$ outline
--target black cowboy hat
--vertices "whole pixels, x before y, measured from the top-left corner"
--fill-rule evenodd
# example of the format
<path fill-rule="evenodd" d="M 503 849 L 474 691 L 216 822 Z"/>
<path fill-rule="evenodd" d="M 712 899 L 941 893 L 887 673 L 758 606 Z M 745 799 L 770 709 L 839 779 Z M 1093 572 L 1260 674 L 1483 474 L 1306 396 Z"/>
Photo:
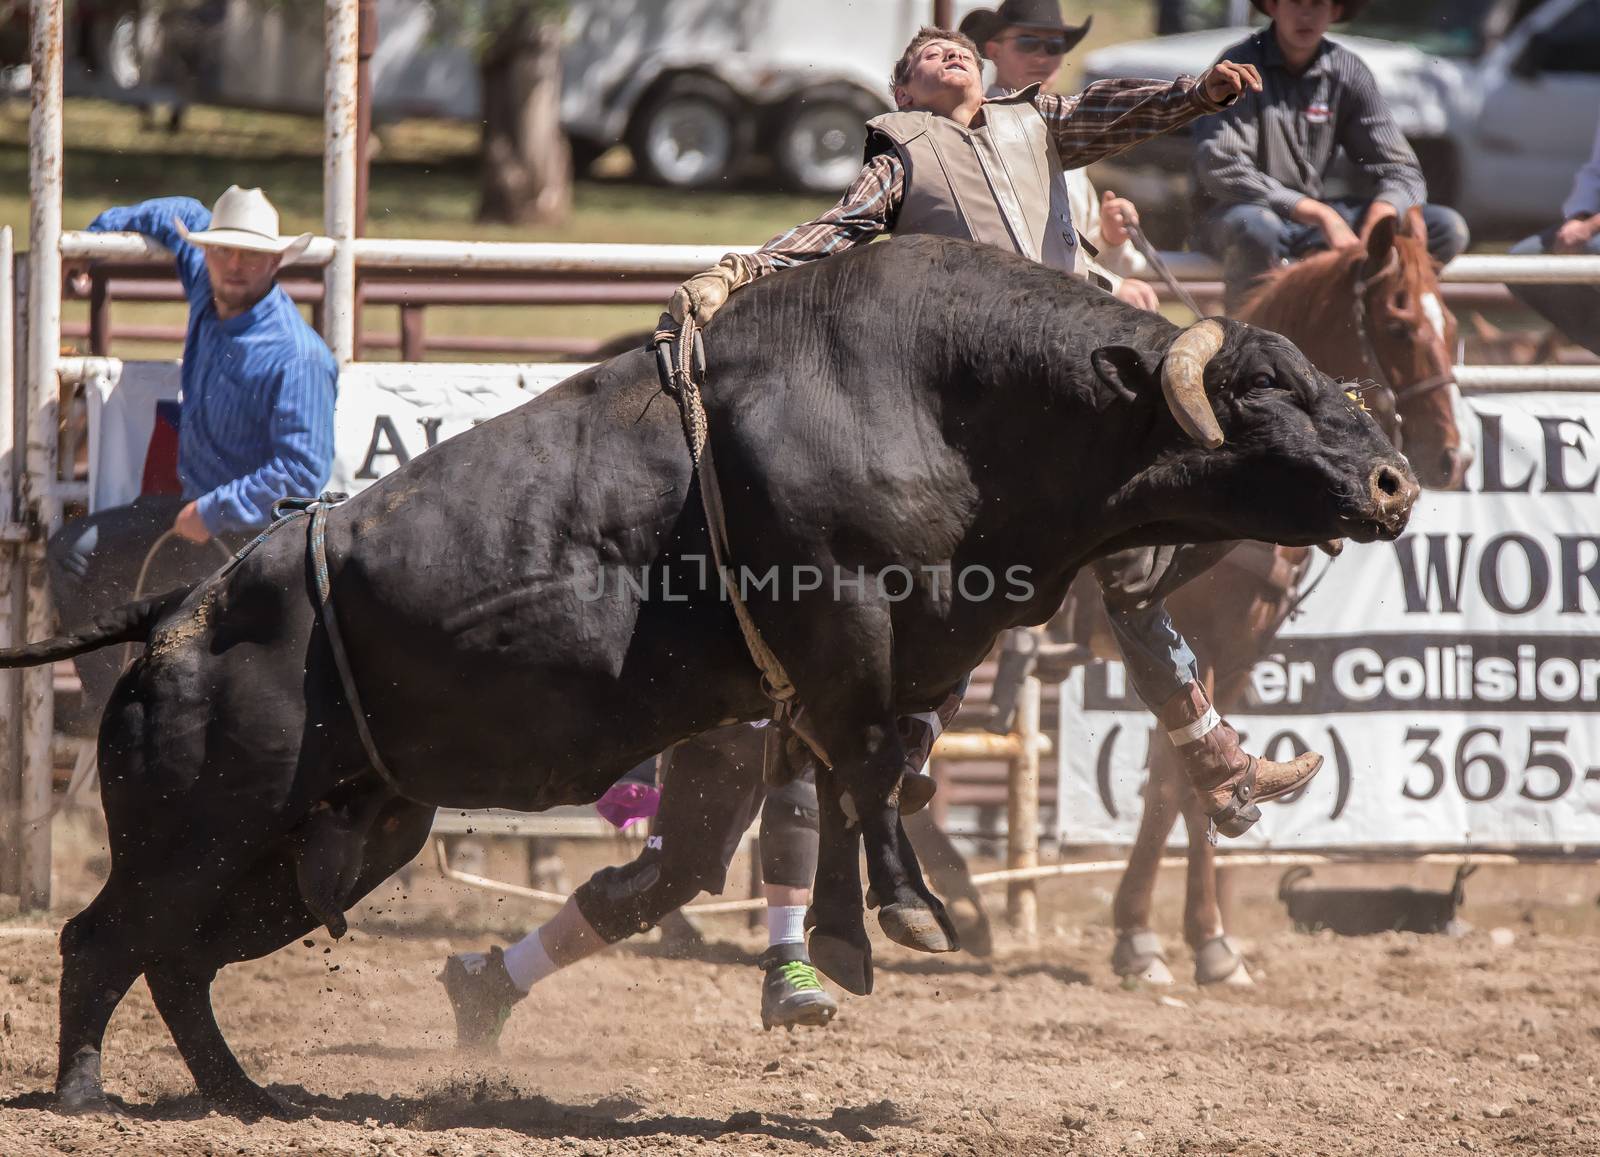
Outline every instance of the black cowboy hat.
<path fill-rule="evenodd" d="M 1092 16 L 1079 26 L 1068 26 L 1062 19 L 1058 0 L 1003 0 L 997 10 L 980 9 L 972 11 L 961 22 L 959 31 L 971 38 L 980 49 L 1005 29 L 1015 27 L 1061 34 L 1065 40 L 1064 52 L 1070 52 L 1091 29 Z"/>
<path fill-rule="evenodd" d="M 1346 21 L 1355 18 L 1366 5 L 1367 0 L 1334 0 L 1340 4 L 1342 11 L 1340 21 Z M 1266 11 L 1263 0 L 1251 0 L 1254 7 L 1265 15 Z"/>

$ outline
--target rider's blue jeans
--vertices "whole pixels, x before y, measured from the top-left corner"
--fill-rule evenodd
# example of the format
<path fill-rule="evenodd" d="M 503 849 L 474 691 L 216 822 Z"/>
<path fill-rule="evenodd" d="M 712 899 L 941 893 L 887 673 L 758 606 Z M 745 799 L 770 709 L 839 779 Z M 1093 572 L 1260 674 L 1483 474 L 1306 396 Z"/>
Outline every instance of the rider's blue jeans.
<path fill-rule="evenodd" d="M 1107 615 L 1117 642 L 1123 654 L 1128 678 L 1139 698 L 1152 712 L 1156 712 L 1187 683 L 1198 679 L 1196 659 L 1187 642 L 1174 625 L 1163 600 L 1156 599 L 1147 606 L 1115 605 L 1107 599 Z"/>

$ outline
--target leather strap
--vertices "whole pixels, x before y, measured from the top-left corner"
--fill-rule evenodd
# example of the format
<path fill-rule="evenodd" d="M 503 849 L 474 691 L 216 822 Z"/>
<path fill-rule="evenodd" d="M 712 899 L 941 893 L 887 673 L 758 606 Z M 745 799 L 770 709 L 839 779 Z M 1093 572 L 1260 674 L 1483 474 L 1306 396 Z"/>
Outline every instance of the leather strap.
<path fill-rule="evenodd" d="M 656 352 L 658 373 L 663 390 L 677 402 L 691 459 L 695 469 L 708 528 L 714 564 L 739 625 L 747 650 L 762 676 L 762 690 L 775 704 L 775 717 L 781 722 L 793 719 L 800 711 L 795 689 L 780 660 L 765 641 L 739 591 L 738 576 L 729 569 L 730 550 L 723 501 L 712 456 L 708 424 L 700 389 L 707 373 L 702 330 L 690 315 L 676 329 L 669 314 L 663 314 L 652 340 Z M 825 763 L 832 764 L 811 733 L 802 727 L 795 730 Z"/>

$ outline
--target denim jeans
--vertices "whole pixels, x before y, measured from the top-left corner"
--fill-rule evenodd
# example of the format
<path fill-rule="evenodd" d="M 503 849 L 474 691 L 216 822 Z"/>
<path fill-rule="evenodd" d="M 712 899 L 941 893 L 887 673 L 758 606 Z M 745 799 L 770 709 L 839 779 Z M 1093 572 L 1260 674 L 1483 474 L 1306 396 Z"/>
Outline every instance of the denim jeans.
<path fill-rule="evenodd" d="M 1600 356 L 1600 285 L 1588 284 L 1553 285 L 1515 284 L 1508 287 L 1516 297 L 1542 315 L 1570 340 Z M 1541 234 L 1527 238 L 1512 248 L 1511 253 L 1519 255 L 1550 253 L 1554 232 L 1553 228 Z M 1600 234 L 1588 240 L 1587 254 L 1600 256 Z"/>
<path fill-rule="evenodd" d="M 1295 260 L 1327 247 L 1321 228 L 1286 219 L 1262 204 L 1239 204 L 1217 211 L 1204 223 L 1200 235 L 1201 247 L 1222 263 L 1227 306 L 1230 312 L 1241 303 L 1254 279 L 1285 261 Z M 1464 251 L 1471 240 L 1464 218 L 1448 207 L 1429 204 L 1422 207 L 1429 251 L 1439 262 L 1447 262 Z M 1358 228 L 1372 202 L 1346 198 L 1329 203 L 1353 230 Z"/>
<path fill-rule="evenodd" d="M 51 589 L 63 629 L 71 632 L 86 625 L 93 617 L 133 601 L 140 573 L 154 544 L 172 526 L 185 501 L 172 495 L 137 498 L 132 504 L 100 511 L 65 524 L 50 540 L 47 553 Z M 219 568 L 232 551 L 249 539 L 245 534 L 199 545 L 173 536 L 153 555 L 140 594 L 147 596 L 194 582 Z M 124 648 L 118 645 L 82 655 L 75 660 L 84 690 L 84 722 L 97 722 L 124 664 Z"/>
<path fill-rule="evenodd" d="M 1128 678 L 1135 692 L 1150 711 L 1155 713 L 1188 683 L 1198 679 L 1196 659 L 1186 640 L 1176 628 L 1162 600 L 1158 599 L 1142 607 L 1132 604 L 1119 604 L 1107 598 L 1106 611 L 1114 636 L 1123 655 Z"/>

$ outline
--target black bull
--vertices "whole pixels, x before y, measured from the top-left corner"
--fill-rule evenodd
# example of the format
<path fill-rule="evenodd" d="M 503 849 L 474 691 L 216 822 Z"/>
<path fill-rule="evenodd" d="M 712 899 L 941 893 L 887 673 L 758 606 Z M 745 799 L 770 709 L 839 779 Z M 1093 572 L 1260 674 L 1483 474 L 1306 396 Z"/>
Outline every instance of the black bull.
<path fill-rule="evenodd" d="M 141 973 L 202 1092 L 248 1111 L 271 1107 L 231 1054 L 211 1014 L 210 984 L 221 965 L 267 954 L 340 915 L 420 849 L 435 806 L 533 809 L 595 800 L 624 770 L 679 739 L 770 710 L 731 609 L 704 574 L 710 545 L 675 403 L 660 391 L 651 355 L 639 350 L 577 375 L 541 398 L 442 444 L 330 513 L 327 538 L 334 604 L 377 748 L 409 798 L 396 797 L 369 767 L 315 610 L 302 521 L 272 535 L 240 564 L 182 595 L 109 613 L 85 634 L 3 656 L 13 666 L 127 639 L 149 640 L 106 707 L 98 746 L 113 865 L 101 893 L 63 929 L 59 1093 L 67 1107 L 100 1103 L 99 1048 L 112 1009 Z M 733 551 L 745 574 L 779 580 L 748 598 L 755 623 L 791 676 L 831 766 L 820 778 L 822 845 L 813 909 L 812 954 L 850 990 L 871 988 L 857 851 L 865 836 L 870 896 L 890 937 L 927 951 L 954 947 L 954 934 L 902 837 L 894 800 L 903 761 L 896 716 L 936 705 L 1007 627 L 1045 621 L 1082 565 L 1120 546 L 1251 537 L 1293 544 L 1397 536 L 1417 490 L 1408 469 L 1367 415 L 1281 336 L 1222 322 L 1198 362 L 1173 325 L 1042 267 L 961 242 L 910 237 L 774 276 L 736 295 L 708 332 L 707 410 Z M 1190 364 L 1183 427 L 1163 393 Z"/>

